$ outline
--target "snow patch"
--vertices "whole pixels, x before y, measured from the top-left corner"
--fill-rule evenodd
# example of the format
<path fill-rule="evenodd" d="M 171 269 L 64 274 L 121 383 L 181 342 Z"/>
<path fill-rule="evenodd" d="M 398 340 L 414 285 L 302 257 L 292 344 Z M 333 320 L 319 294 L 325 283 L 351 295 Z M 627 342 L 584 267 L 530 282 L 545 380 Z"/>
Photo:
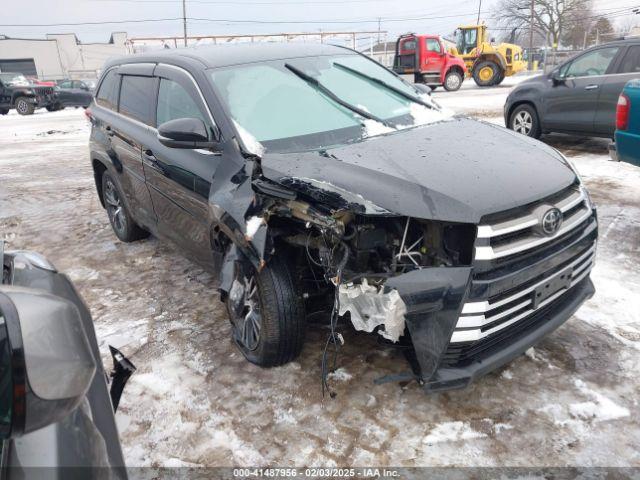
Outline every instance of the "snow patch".
<path fill-rule="evenodd" d="M 265 150 L 264 146 L 249 132 L 234 120 L 233 121 L 234 125 L 236 128 L 244 146 L 247 149 L 248 153 L 251 153 L 260 157 L 264 154 Z"/>
<path fill-rule="evenodd" d="M 630 411 L 626 408 L 618 405 L 608 398 L 598 392 L 591 389 L 581 379 L 575 379 L 574 384 L 583 394 L 592 398 L 592 401 L 572 404 L 569 407 L 569 412 L 573 417 L 581 419 L 592 419 L 595 421 L 605 421 L 617 419 L 630 416 Z"/>
<path fill-rule="evenodd" d="M 366 138 L 372 137 L 388 133 L 395 131 L 395 129 L 387 126 L 380 122 L 370 119 L 365 119 L 363 122 L 363 126 L 364 130 L 363 137 Z"/>
<path fill-rule="evenodd" d="M 446 442 L 452 442 L 456 441 L 474 439 L 486 437 L 486 434 L 473 430 L 468 422 L 456 421 L 451 422 L 444 422 L 438 425 L 423 439 L 423 443 L 429 445 Z"/>
<path fill-rule="evenodd" d="M 348 381 L 352 379 L 352 375 L 345 369 L 342 366 L 334 371 L 329 373 L 328 376 L 330 378 L 337 381 Z"/>

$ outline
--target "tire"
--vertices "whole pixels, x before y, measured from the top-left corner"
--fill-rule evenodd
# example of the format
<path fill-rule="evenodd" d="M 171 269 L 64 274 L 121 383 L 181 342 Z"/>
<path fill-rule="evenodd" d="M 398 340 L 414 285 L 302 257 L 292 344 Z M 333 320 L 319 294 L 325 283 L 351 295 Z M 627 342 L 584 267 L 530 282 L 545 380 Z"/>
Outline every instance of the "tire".
<path fill-rule="evenodd" d="M 248 361 L 262 367 L 271 367 L 285 364 L 293 360 L 299 355 L 304 342 L 306 327 L 306 321 L 303 303 L 298 293 L 289 267 L 282 258 L 274 256 L 258 274 L 250 266 L 251 272 L 243 272 L 240 265 L 236 264 L 236 276 L 226 302 L 227 311 L 232 325 L 233 338 L 237 346 Z"/>
<path fill-rule="evenodd" d="M 430 91 L 435 91 L 438 87 L 437 85 L 429 85 L 429 88 L 432 90 Z"/>
<path fill-rule="evenodd" d="M 8 109 L 0 109 L 0 115 L 7 115 L 9 111 Z"/>
<path fill-rule="evenodd" d="M 102 192 L 103 200 L 109 219 L 112 228 L 116 236 L 122 241 L 127 243 L 142 239 L 149 236 L 149 232 L 139 227 L 132 218 L 123 200 L 123 195 L 117 183 L 108 172 L 104 172 L 102 179 Z"/>
<path fill-rule="evenodd" d="M 493 85 L 500 71 L 500 67 L 495 63 L 491 61 L 484 61 L 479 63 L 474 67 L 473 72 L 473 77 L 476 84 L 481 87 L 485 87 Z"/>
<path fill-rule="evenodd" d="M 444 81 L 444 85 L 445 90 L 450 91 L 455 91 L 459 90 L 462 84 L 463 80 L 462 75 L 458 72 L 454 70 L 450 70 L 446 75 Z"/>
<path fill-rule="evenodd" d="M 29 115 L 34 114 L 35 106 L 24 97 L 18 97 L 15 102 L 15 108 L 19 115 Z"/>
<path fill-rule="evenodd" d="M 500 85 L 503 81 L 505 77 L 505 71 L 501 69 L 498 76 L 496 78 L 494 82 L 494 85 Z"/>
<path fill-rule="evenodd" d="M 516 107 L 511 114 L 509 120 L 508 128 L 524 135 L 538 139 L 541 135 L 541 129 L 539 119 L 535 108 L 528 104 L 521 104 Z"/>

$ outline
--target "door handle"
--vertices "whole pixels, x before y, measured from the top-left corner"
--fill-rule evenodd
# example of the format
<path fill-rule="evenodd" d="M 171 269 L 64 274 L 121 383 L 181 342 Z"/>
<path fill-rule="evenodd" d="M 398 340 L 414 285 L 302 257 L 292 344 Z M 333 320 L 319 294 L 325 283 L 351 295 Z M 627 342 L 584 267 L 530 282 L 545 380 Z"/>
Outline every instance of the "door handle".
<path fill-rule="evenodd" d="M 144 149 L 143 152 L 146 158 L 150 159 L 150 160 L 154 161 L 156 160 L 152 151 L 153 150 L 148 149 Z"/>
<path fill-rule="evenodd" d="M 599 88 L 599 85 L 595 84 L 592 84 L 585 87 L 585 90 L 594 90 Z"/>
<path fill-rule="evenodd" d="M 115 133 L 111 127 L 110 126 L 106 126 L 105 128 L 107 136 L 111 137 L 115 135 Z"/>
<path fill-rule="evenodd" d="M 156 170 L 164 175 L 166 175 L 165 169 L 161 162 L 155 157 L 152 150 L 143 148 L 142 153 L 143 153 L 143 157 L 147 160 L 146 164 L 151 168 Z"/>

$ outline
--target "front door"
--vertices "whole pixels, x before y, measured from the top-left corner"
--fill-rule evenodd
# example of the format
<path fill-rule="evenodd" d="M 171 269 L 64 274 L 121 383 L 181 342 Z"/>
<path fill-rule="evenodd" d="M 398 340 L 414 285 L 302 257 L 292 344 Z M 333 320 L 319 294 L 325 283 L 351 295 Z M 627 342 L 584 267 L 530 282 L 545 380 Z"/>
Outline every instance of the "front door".
<path fill-rule="evenodd" d="M 207 262 L 211 261 L 210 225 L 208 205 L 209 194 L 214 174 L 221 157 L 209 151 L 201 150 L 170 148 L 161 144 L 156 136 L 142 146 L 142 151 L 145 174 L 158 220 L 159 231 L 189 251 L 200 260 Z M 159 65 L 154 73 L 159 79 L 156 118 L 156 125 L 180 118 L 198 118 L 204 121 L 213 137 L 213 120 L 206 105 L 202 101 L 193 79 L 185 72 L 177 68 Z"/>
<path fill-rule="evenodd" d="M 440 75 L 444 66 L 445 58 L 442 50 L 442 46 L 439 40 L 435 38 L 426 38 L 425 42 L 422 59 L 421 71 L 430 77 L 437 77 L 438 81 L 440 79 Z"/>
<path fill-rule="evenodd" d="M 597 133 L 613 137 L 615 126 L 616 110 L 618 98 L 624 87 L 629 80 L 640 78 L 640 45 L 631 45 L 624 51 L 620 52 L 622 58 L 613 74 L 607 75 L 601 86 L 598 100 L 597 111 L 595 119 L 595 129 Z"/>
<path fill-rule="evenodd" d="M 120 115 L 115 117 L 111 124 L 105 126 L 108 135 L 111 139 L 111 148 L 120 165 L 121 173 L 119 179 L 122 184 L 124 194 L 135 219 L 144 226 L 151 227 L 155 226 L 156 218 L 148 189 L 146 185 L 142 161 L 142 144 L 155 136 L 150 127 L 152 123 L 154 95 L 157 80 L 151 76 L 122 75 L 121 85 L 118 108 Z"/>
<path fill-rule="evenodd" d="M 594 133 L 594 125 L 599 94 L 606 75 L 610 70 L 614 59 L 619 49 L 618 47 L 604 47 L 587 52 L 561 67 L 559 74 L 560 81 L 554 85 L 552 79 L 547 80 L 551 83 L 544 96 L 543 130 L 574 132 L 584 134 Z"/>

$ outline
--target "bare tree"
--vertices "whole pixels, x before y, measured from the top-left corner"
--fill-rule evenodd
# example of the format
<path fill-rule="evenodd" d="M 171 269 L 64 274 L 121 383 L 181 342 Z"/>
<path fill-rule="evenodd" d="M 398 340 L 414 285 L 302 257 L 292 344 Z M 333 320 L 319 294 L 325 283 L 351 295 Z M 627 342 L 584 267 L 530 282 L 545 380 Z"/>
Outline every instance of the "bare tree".
<path fill-rule="evenodd" d="M 591 0 L 535 0 L 534 7 L 534 18 L 533 25 L 534 31 L 543 36 L 548 36 L 553 45 L 559 44 L 563 33 L 573 25 L 577 18 L 587 17 L 591 7 Z M 525 31 L 529 29 L 531 16 L 530 7 L 530 0 L 501 0 L 498 5 L 495 14 L 499 24 L 504 28 L 517 28 Z"/>
<path fill-rule="evenodd" d="M 565 29 L 561 36 L 561 40 L 564 45 L 569 46 L 574 49 L 581 49 L 586 47 L 590 40 L 589 35 L 594 23 L 593 20 L 593 10 L 589 9 L 584 11 L 575 11 L 570 15 L 568 17 L 568 21 Z"/>

